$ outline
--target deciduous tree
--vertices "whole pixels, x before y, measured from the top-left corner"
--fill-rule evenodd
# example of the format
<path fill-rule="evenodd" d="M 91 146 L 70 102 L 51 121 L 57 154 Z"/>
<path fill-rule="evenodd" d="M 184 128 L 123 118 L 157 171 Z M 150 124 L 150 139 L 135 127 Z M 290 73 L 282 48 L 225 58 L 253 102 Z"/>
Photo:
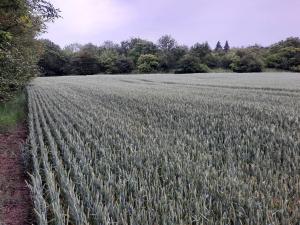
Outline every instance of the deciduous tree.
<path fill-rule="evenodd" d="M 149 54 L 144 54 L 146 55 L 141 55 L 138 60 L 137 65 L 139 72 L 144 73 L 149 73 L 156 72 L 158 68 L 159 64 L 159 60 L 157 56 Z"/>
<path fill-rule="evenodd" d="M 0 3 L 0 101 L 6 99 L 15 91 L 24 86 L 31 77 L 37 75 L 38 71 L 37 63 L 39 55 L 42 53 L 43 48 L 35 39 L 41 32 L 45 31 L 46 26 L 46 22 L 52 21 L 58 17 L 58 10 L 49 2 L 45 0 L 1 0 Z"/>

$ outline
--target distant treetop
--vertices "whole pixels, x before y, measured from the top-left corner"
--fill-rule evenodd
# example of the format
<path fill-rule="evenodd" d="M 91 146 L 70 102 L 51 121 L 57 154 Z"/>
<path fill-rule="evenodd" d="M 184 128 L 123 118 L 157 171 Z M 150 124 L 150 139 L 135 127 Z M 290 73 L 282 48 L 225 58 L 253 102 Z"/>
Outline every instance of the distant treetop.
<path fill-rule="evenodd" d="M 229 52 L 230 48 L 228 41 L 227 40 L 224 46 L 224 50 L 226 53 Z"/>
<path fill-rule="evenodd" d="M 220 41 L 218 41 L 216 45 L 215 50 L 217 52 L 219 52 L 223 50 L 223 48 Z"/>

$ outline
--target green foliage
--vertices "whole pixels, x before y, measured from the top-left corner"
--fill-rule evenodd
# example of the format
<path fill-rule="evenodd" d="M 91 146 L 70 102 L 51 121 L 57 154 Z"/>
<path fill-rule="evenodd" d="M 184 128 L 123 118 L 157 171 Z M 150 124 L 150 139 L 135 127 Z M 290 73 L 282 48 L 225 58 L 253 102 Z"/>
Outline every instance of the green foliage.
<path fill-rule="evenodd" d="M 209 67 L 212 68 L 222 68 L 222 62 L 223 56 L 217 53 L 209 53 L 211 54 L 207 54 L 201 61 Z"/>
<path fill-rule="evenodd" d="M 207 65 L 203 64 L 201 64 L 199 58 L 196 57 L 192 55 L 187 55 L 183 57 L 179 63 L 179 65 L 175 73 L 205 73 L 209 72 L 209 68 Z"/>
<path fill-rule="evenodd" d="M 82 46 L 81 44 L 77 43 L 74 43 L 70 44 L 64 47 L 63 50 L 63 51 L 66 55 L 71 56 L 75 54 L 81 50 Z"/>
<path fill-rule="evenodd" d="M 207 42 L 201 44 L 197 43 L 191 47 L 189 54 L 188 54 L 183 58 L 181 60 L 178 64 L 177 68 L 176 73 L 204 73 L 209 72 L 209 69 L 207 65 L 211 66 L 212 67 L 217 67 L 218 64 L 216 56 L 212 54 L 212 50 Z"/>
<path fill-rule="evenodd" d="M 300 72 L 300 63 L 299 65 L 290 67 L 290 70 L 294 72 Z"/>
<path fill-rule="evenodd" d="M 159 66 L 159 60 L 157 56 L 149 54 L 145 54 L 140 56 L 137 63 L 137 67 L 140 73 L 151 73 L 156 72 Z"/>
<path fill-rule="evenodd" d="M 175 58 L 176 63 L 177 65 L 179 61 L 189 52 L 189 48 L 188 47 L 183 45 L 184 46 L 177 46 L 174 48 L 173 48 L 171 52 L 174 58 Z"/>
<path fill-rule="evenodd" d="M 111 50 L 106 50 L 101 53 L 100 58 L 100 62 L 104 72 L 108 74 L 122 74 L 131 73 L 134 68 L 134 64 L 132 60 L 130 58 L 120 55 L 119 54 L 117 51 L 113 50 L 109 49 Z"/>
<path fill-rule="evenodd" d="M 165 35 L 161 37 L 158 41 L 158 48 L 162 50 L 164 52 L 169 52 L 173 50 L 175 47 L 176 49 L 177 44 L 176 40 L 169 35 Z"/>
<path fill-rule="evenodd" d="M 236 52 L 236 56 L 238 56 L 234 58 L 233 63 L 230 64 L 231 69 L 235 72 L 243 73 L 246 72 L 261 72 L 264 66 L 262 59 L 256 54 L 247 50 L 239 50 Z"/>
<path fill-rule="evenodd" d="M 105 73 L 109 74 L 113 74 L 118 73 L 118 68 L 116 64 L 118 57 L 118 53 L 112 50 L 105 50 L 101 55 L 99 59 L 100 59 L 100 62 L 103 67 Z"/>
<path fill-rule="evenodd" d="M 300 64 L 300 39 L 291 37 L 292 38 L 287 38 L 286 40 L 282 41 L 270 46 L 266 55 L 266 64 L 269 68 L 273 68 L 285 70 L 289 70 L 297 72 Z"/>
<path fill-rule="evenodd" d="M 232 51 L 225 54 L 225 52 L 216 52 L 209 54 L 205 57 L 204 57 L 203 61 L 208 67 L 213 68 L 217 68 L 230 69 L 230 65 L 235 61 L 238 60 L 238 56 L 235 54 L 236 53 Z"/>
<path fill-rule="evenodd" d="M 117 73 L 122 74 L 127 74 L 131 73 L 134 69 L 134 64 L 132 60 L 132 59 L 129 58 L 124 56 L 119 56 L 116 61 L 115 64 L 118 70 Z"/>
<path fill-rule="evenodd" d="M 70 69 L 68 72 L 68 74 L 87 75 L 91 75 L 99 73 L 99 72 L 101 69 L 101 65 L 96 57 L 87 53 L 82 52 L 82 53 L 79 54 L 71 58 L 70 65 Z"/>
<path fill-rule="evenodd" d="M 39 65 L 41 71 L 44 76 L 52 76 L 64 74 L 66 66 L 69 61 L 68 57 L 64 53 L 59 46 L 48 40 L 41 40 L 44 49 L 43 53 L 40 57 L 39 61 L 38 62 L 38 67 Z"/>
<path fill-rule="evenodd" d="M 202 59 L 206 56 L 212 52 L 210 47 L 208 43 L 206 42 L 201 44 L 199 43 L 197 43 L 191 47 L 190 54 L 194 56 L 200 58 L 198 59 Z"/>
<path fill-rule="evenodd" d="M 90 43 L 85 45 L 73 44 L 66 46 L 63 50 L 50 48 L 53 54 L 44 53 L 40 61 L 43 64 L 56 72 L 50 72 L 49 75 L 54 74 L 60 75 L 73 74 L 91 74 L 104 73 L 108 74 L 127 73 L 134 71 L 144 71 L 145 73 L 156 72 L 169 72 L 186 73 L 183 71 L 189 71 L 190 73 L 203 72 L 208 72 L 210 68 L 214 70 L 241 72 L 259 72 L 268 68 L 274 68 L 280 70 L 299 71 L 300 60 L 299 51 L 300 42 L 299 38 L 290 38 L 268 47 L 264 47 L 257 45 L 250 46 L 245 48 L 230 48 L 228 41 L 226 41 L 223 49 L 219 41 L 214 51 L 212 51 L 208 43 L 197 43 L 190 48 L 178 45 L 175 39 L 168 35 L 164 35 L 156 43 L 138 38 L 133 38 L 129 40 L 123 41 L 119 44 L 109 41 L 105 42 L 99 46 L 94 45 Z M 158 58 L 152 67 L 147 62 L 140 66 L 138 61 L 141 56 L 150 54 Z M 155 63 L 158 62 L 158 67 Z"/>
<path fill-rule="evenodd" d="M 198 73 L 207 73 L 211 70 L 210 69 L 206 64 L 202 64 L 202 62 L 199 66 L 198 71 Z"/>
<path fill-rule="evenodd" d="M 178 55 L 176 55 L 178 47 L 176 40 L 169 35 L 165 35 L 160 38 L 157 45 L 159 49 L 159 54 L 158 52 L 159 60 L 159 70 L 162 71 L 167 72 L 176 67 L 176 64 L 178 60 Z M 180 59 L 183 56 L 179 56 Z"/>
<path fill-rule="evenodd" d="M 33 75 L 38 73 L 38 69 L 35 63 L 37 59 L 35 54 L 32 49 L 28 49 L 20 51 L 17 47 L 11 47 L 11 45 L 6 45 L 2 44 L 2 49 L 0 46 L 0 102 L 8 99 L 14 95 L 14 93 L 24 86 Z"/>
<path fill-rule="evenodd" d="M 270 46 L 269 51 L 271 54 L 276 53 L 281 49 L 291 47 L 296 48 L 300 48 L 300 38 L 298 37 L 290 37 L 285 40 L 281 41 Z"/>
<path fill-rule="evenodd" d="M 159 70 L 164 72 L 168 72 L 176 69 L 177 66 L 179 62 L 188 52 L 188 47 L 184 46 L 179 46 L 177 45 L 173 47 L 168 49 L 169 50 L 162 50 L 158 53 L 159 61 Z"/>
<path fill-rule="evenodd" d="M 140 56 L 145 55 L 157 55 L 155 54 L 159 51 L 158 50 L 157 46 L 153 43 L 152 42 L 140 39 L 132 39 L 130 42 L 129 47 L 130 45 L 130 49 L 128 53 L 129 57 L 133 60 L 136 65 L 138 65 L 138 61 L 140 57 Z"/>
<path fill-rule="evenodd" d="M 231 68 L 230 65 L 236 61 L 239 60 L 238 56 L 234 53 L 236 52 L 231 51 L 221 57 L 221 63 L 220 67 L 225 69 L 229 69 Z"/>
<path fill-rule="evenodd" d="M 0 43 L 7 43 L 12 40 L 13 37 L 11 33 L 9 32 L 7 32 L 0 30 Z"/>
<path fill-rule="evenodd" d="M 30 79 L 38 74 L 38 69 L 37 64 L 38 58 L 42 51 L 41 47 L 35 39 L 35 37 L 46 29 L 45 23 L 53 20 L 53 19 L 58 17 L 58 10 L 55 9 L 52 4 L 44 0 L 1 0 L 0 4 L 0 78 L 1 82 L 0 87 L 0 101 L 6 100 L 13 95 L 13 93 L 23 87 Z"/>
<path fill-rule="evenodd" d="M 292 70 L 292 71 L 300 65 L 300 48 L 292 47 L 282 47 L 284 48 L 280 48 L 275 51 L 271 49 L 270 52 L 272 53 L 267 57 L 266 62 L 268 67 L 273 68 L 281 69 L 286 70 Z"/>

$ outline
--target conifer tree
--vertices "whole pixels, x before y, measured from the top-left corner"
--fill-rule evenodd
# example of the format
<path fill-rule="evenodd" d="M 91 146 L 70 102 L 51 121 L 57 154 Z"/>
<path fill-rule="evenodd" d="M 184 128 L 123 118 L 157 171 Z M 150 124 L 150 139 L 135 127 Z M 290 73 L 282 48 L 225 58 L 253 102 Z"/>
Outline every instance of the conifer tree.
<path fill-rule="evenodd" d="M 224 50 L 226 53 L 229 52 L 230 48 L 228 41 L 227 40 L 224 46 Z"/>
<path fill-rule="evenodd" d="M 218 52 L 223 50 L 223 48 L 219 40 L 216 45 L 215 51 Z"/>

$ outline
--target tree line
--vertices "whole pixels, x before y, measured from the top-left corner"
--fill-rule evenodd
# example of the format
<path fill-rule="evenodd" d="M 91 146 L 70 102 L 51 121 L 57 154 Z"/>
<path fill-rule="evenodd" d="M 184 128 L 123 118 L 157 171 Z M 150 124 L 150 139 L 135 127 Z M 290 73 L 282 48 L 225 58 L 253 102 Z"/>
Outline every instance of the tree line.
<path fill-rule="evenodd" d="M 267 47 L 263 47 L 259 45 L 255 45 L 243 48 L 231 48 L 227 40 L 223 47 L 220 41 L 213 50 L 207 42 L 201 43 L 197 43 L 190 47 L 183 45 L 179 45 L 176 40 L 169 35 L 164 35 L 155 43 L 139 38 L 132 38 L 118 44 L 108 41 L 98 46 L 90 43 L 83 45 L 76 43 L 68 45 L 62 49 L 57 45 L 49 40 L 40 40 L 41 45 L 44 46 L 44 52 L 38 62 L 42 75 L 46 76 L 69 75 L 88 75 L 101 73 L 110 74 L 151 73 L 202 73 L 219 70 L 237 72 L 241 73 L 246 72 L 260 72 L 270 68 L 287 71 L 300 72 L 300 39 L 296 37 L 291 37 Z"/>
<path fill-rule="evenodd" d="M 59 10 L 46 0 L 0 0 L 0 102 L 8 99 L 17 91 L 24 87 L 33 76 L 53 76 L 77 74 L 96 74 L 100 73 L 111 74 L 150 73 L 193 73 L 208 72 L 217 70 L 239 72 L 258 72 L 263 71 L 267 68 L 300 72 L 300 38 L 292 37 L 267 47 L 256 45 L 243 48 L 230 48 L 228 41 L 223 46 L 219 41 L 213 50 L 208 43 L 197 43 L 190 47 L 178 44 L 176 40 L 168 35 L 163 36 L 155 43 L 139 38 L 132 38 L 117 44 L 109 40 L 98 46 L 91 44 L 71 44 L 63 48 L 48 40 L 38 40 L 37 36 L 46 31 L 46 23 L 54 20 L 59 17 Z"/>

